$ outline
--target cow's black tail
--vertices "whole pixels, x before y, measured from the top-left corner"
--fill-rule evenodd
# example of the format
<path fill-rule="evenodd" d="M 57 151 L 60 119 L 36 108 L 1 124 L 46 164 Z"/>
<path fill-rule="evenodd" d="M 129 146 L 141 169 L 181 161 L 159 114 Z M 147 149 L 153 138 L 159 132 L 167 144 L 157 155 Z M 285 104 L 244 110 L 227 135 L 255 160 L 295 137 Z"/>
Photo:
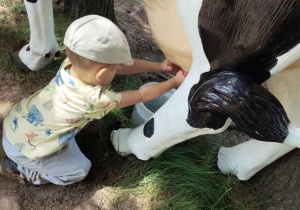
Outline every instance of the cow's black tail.
<path fill-rule="evenodd" d="M 289 134 L 288 127 L 290 122 L 283 107 L 275 97 L 261 85 L 253 83 L 249 77 L 240 73 L 232 72 L 221 72 L 217 73 L 213 72 L 207 72 L 201 76 L 200 82 L 192 87 L 189 96 L 189 111 L 187 121 L 190 126 L 200 128 L 206 127 L 216 129 L 222 127 L 228 117 L 232 119 L 235 124 L 244 132 L 253 138 L 260 140 L 276 142 L 283 142 Z"/>

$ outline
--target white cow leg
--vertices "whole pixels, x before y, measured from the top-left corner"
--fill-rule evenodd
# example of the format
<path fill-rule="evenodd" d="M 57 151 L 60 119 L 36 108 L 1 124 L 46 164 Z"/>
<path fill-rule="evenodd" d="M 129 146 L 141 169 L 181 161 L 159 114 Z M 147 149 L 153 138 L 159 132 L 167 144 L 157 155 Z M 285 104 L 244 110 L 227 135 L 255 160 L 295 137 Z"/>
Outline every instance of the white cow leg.
<path fill-rule="evenodd" d="M 277 143 L 266 142 L 254 140 L 250 140 L 246 142 L 229 148 L 222 147 L 219 152 L 218 157 L 218 166 L 222 173 L 228 174 L 229 173 L 235 174 L 240 180 L 247 180 L 257 173 L 259 171 L 279 158 L 295 148 L 295 147 L 290 146 Z M 299 110 L 300 104 L 300 91 L 299 87 L 300 71 L 300 59 L 281 73 L 271 78 L 268 82 L 268 88 L 278 99 L 282 104 L 286 111 L 292 123 L 296 126 L 300 127 L 300 114 Z"/>
<path fill-rule="evenodd" d="M 219 150 L 218 157 L 218 167 L 222 173 L 227 174 L 235 174 L 239 180 L 247 180 L 250 178 L 262 169 L 276 160 L 287 153 L 294 149 L 294 147 L 277 143 L 259 141 L 252 139 L 248 141 L 233 147 L 227 148 L 223 147 Z"/>
<path fill-rule="evenodd" d="M 39 0 L 35 3 L 30 3 L 25 0 L 25 4 L 29 20 L 30 28 L 30 43 L 24 46 L 19 53 L 19 56 L 22 62 L 30 69 L 34 71 L 41 69 L 50 63 L 51 63 L 51 58 L 55 57 L 55 53 L 57 57 L 59 53 L 59 47 L 55 35 L 54 31 L 53 8 L 53 4 L 52 0 Z"/>
<path fill-rule="evenodd" d="M 175 103 L 169 103 L 164 106 L 153 116 L 154 122 L 154 131 L 153 136 L 149 137 L 145 136 L 144 132 L 145 124 L 138 127 L 134 129 L 120 129 L 113 132 L 111 137 L 112 143 L 117 152 L 121 155 L 125 156 L 130 154 L 134 154 L 138 158 L 142 160 L 147 160 L 150 158 L 159 156 L 163 152 L 169 148 L 179 143 L 200 135 L 211 134 L 216 134 L 224 131 L 230 124 L 232 120 L 228 119 L 223 127 L 217 130 L 210 129 L 206 128 L 202 129 L 193 128 L 186 123 L 187 111 L 180 110 L 175 108 L 171 109 L 171 104 L 177 104 Z M 173 96 L 172 98 L 174 99 L 177 97 Z M 179 96 L 177 99 L 181 99 Z M 171 119 L 177 119 L 175 121 Z"/>

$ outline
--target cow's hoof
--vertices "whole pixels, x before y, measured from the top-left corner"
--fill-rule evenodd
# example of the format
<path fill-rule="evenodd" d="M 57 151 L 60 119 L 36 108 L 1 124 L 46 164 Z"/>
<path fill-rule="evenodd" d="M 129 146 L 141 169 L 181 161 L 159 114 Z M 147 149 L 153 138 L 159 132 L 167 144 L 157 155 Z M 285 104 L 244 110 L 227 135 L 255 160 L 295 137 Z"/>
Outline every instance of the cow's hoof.
<path fill-rule="evenodd" d="M 31 47 L 30 49 L 29 44 L 28 44 L 24 46 L 19 53 L 14 56 L 15 57 L 15 61 L 18 67 L 19 67 L 22 69 L 26 68 L 23 66 L 26 65 L 29 70 L 33 71 L 37 71 L 41 70 L 46 69 L 52 66 L 53 59 L 52 59 L 51 55 L 55 53 L 58 50 L 52 50 L 49 54 L 49 51 L 44 54 L 33 53 Z"/>
<path fill-rule="evenodd" d="M 220 171 L 224 174 L 236 174 L 236 171 L 238 163 L 239 162 L 233 163 L 233 161 L 230 161 L 230 153 L 227 153 L 231 150 L 230 149 L 223 147 L 221 147 L 218 153 L 218 160 L 217 164 Z M 231 166 L 234 164 L 235 164 L 235 166 Z M 237 160 L 238 162 L 238 159 Z"/>
<path fill-rule="evenodd" d="M 218 153 L 218 160 L 217 165 L 220 171 L 224 174 L 232 174 L 236 176 L 239 180 L 244 181 L 248 180 L 252 175 L 251 171 L 248 170 L 250 169 L 252 165 L 251 161 L 250 159 L 247 163 L 247 157 L 245 162 L 245 160 L 241 160 L 241 154 L 238 152 L 236 152 L 235 147 L 225 148 L 227 147 L 221 147 Z"/>
<path fill-rule="evenodd" d="M 111 134 L 111 141 L 114 148 L 119 155 L 124 156 L 128 156 L 128 155 L 132 154 L 128 148 L 124 138 L 122 140 L 121 137 L 120 132 L 121 130 L 123 131 L 128 129 L 120 129 L 118 130 L 114 130 Z M 130 130 L 129 128 L 128 130 Z"/>
<path fill-rule="evenodd" d="M 39 0 L 27 0 L 27 2 L 31 3 L 35 3 Z"/>

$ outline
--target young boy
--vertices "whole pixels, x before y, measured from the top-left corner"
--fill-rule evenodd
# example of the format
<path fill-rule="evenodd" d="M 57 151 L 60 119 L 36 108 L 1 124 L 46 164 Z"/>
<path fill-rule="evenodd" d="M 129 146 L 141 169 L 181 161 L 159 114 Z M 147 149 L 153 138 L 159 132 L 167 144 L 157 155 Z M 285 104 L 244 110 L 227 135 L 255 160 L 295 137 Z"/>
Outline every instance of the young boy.
<path fill-rule="evenodd" d="M 132 59 L 127 41 L 123 33 L 108 19 L 93 14 L 79 19 L 72 23 L 67 30 L 64 41 L 68 58 L 63 62 L 55 78 L 43 89 L 24 99 L 13 107 L 7 115 L 4 121 L 3 132 L 3 147 L 7 156 L 0 167 L 0 171 L 8 176 L 37 185 L 51 182 L 58 185 L 66 185 L 83 180 L 89 172 L 91 165 L 90 161 L 85 157 L 76 144 L 74 136 L 92 119 L 100 119 L 110 111 L 153 99 L 174 88 L 178 88 L 185 79 L 181 71 L 175 77 L 164 82 L 146 87 L 138 90 L 116 93 L 105 89 L 111 82 L 117 73 L 122 74 L 128 74 L 152 71 L 172 71 L 164 61 L 160 64 Z"/>

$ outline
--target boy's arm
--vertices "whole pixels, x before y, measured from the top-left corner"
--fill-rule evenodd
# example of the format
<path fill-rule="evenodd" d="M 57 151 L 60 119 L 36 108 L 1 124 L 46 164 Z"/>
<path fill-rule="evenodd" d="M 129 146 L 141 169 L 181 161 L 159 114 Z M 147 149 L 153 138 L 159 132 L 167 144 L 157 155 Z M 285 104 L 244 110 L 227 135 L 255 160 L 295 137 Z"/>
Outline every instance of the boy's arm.
<path fill-rule="evenodd" d="M 145 102 L 151 100 L 160 96 L 174 88 L 178 88 L 184 80 L 184 76 L 182 71 L 179 71 L 176 76 L 164 82 L 163 82 L 156 84 L 147 86 L 142 88 L 138 90 L 127 91 L 121 92 L 122 97 L 120 103 L 113 109 L 118 109 L 133 105 L 137 103 Z"/>
<path fill-rule="evenodd" d="M 155 72 L 162 71 L 169 72 L 173 71 L 173 67 L 167 65 L 167 60 L 162 61 L 164 62 L 158 63 L 142 60 L 134 59 L 134 64 L 131 66 L 127 66 L 123 64 L 121 67 L 122 68 L 118 70 L 118 74 L 134 74 L 138 73 Z"/>

